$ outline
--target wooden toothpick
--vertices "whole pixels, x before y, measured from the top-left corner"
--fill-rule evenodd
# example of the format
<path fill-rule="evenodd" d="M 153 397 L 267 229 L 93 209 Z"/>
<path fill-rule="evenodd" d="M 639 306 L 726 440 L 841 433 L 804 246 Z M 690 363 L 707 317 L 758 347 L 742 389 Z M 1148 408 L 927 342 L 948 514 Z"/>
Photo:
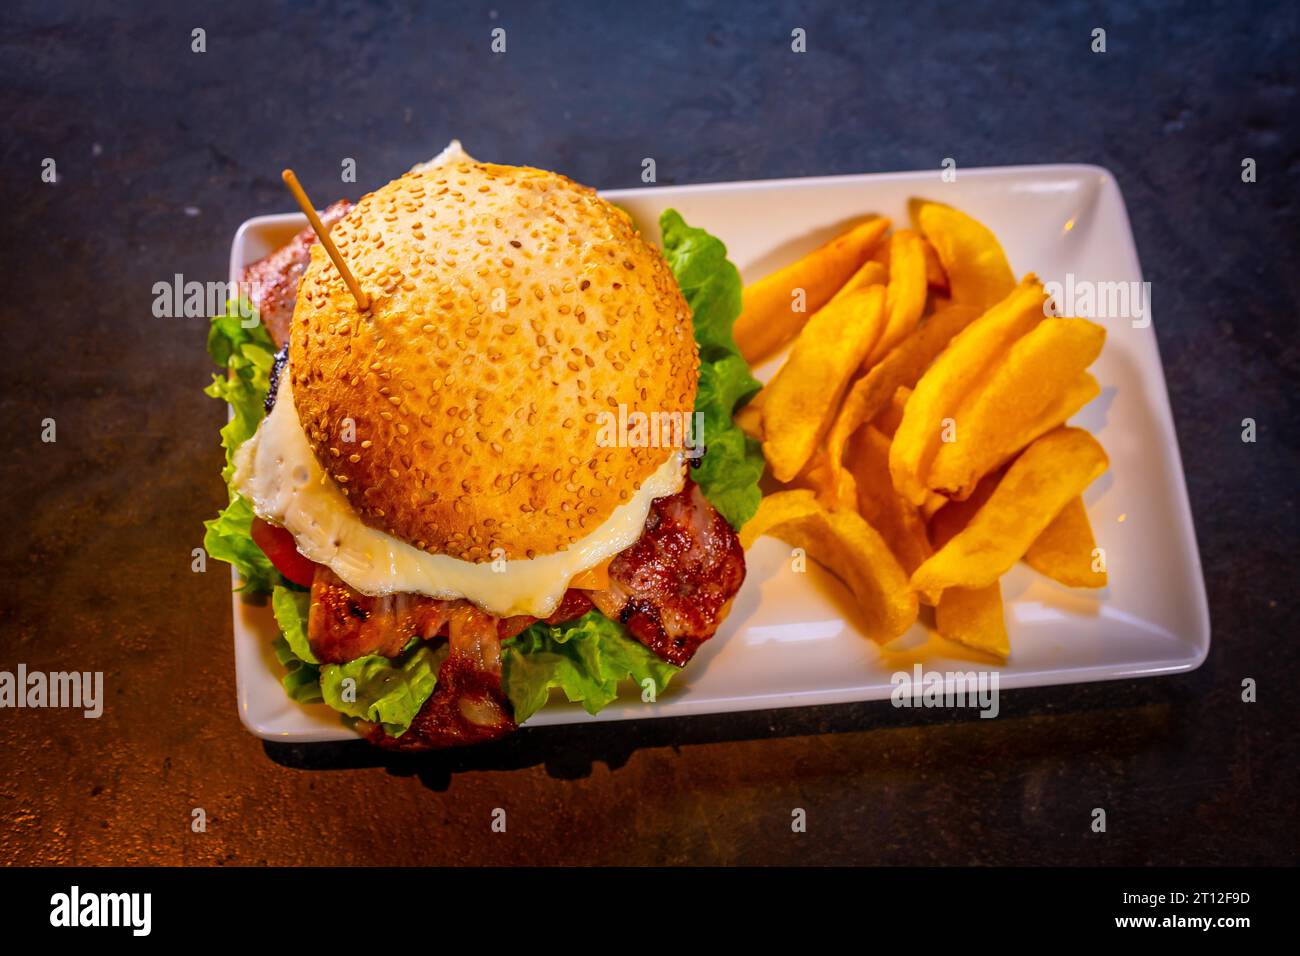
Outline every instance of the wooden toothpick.
<path fill-rule="evenodd" d="M 283 179 L 309 221 L 320 242 L 342 276 L 357 303 L 359 310 L 364 311 L 369 308 L 369 298 L 362 290 L 351 272 L 346 265 L 319 218 L 313 206 L 291 168 L 282 171 Z"/>

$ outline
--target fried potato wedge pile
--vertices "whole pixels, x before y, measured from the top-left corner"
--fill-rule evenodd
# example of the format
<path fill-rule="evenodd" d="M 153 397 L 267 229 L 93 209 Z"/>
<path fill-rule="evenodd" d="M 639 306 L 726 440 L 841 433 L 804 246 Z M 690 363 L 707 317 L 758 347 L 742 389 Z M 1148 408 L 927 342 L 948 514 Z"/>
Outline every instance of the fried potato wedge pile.
<path fill-rule="evenodd" d="M 890 221 L 873 215 L 810 254 L 747 288 L 735 335 L 742 353 L 753 363 L 789 346 L 787 358 L 769 382 L 735 417 L 741 428 L 761 442 L 771 475 L 780 488 L 767 496 L 740 535 L 747 548 L 762 534 L 782 539 L 823 564 L 852 591 L 868 634 L 882 642 L 898 637 L 916 622 L 922 605 L 932 607 L 939 635 L 1001 660 L 1011 655 L 999 579 L 1019 560 L 1062 585 L 1101 589 L 1107 582 L 1103 550 L 1097 546 L 1082 494 L 1109 465 L 1106 453 L 1090 433 L 1066 423 L 1099 394 L 1100 386 L 1088 370 L 1102 351 L 1106 330 L 1088 320 L 1051 315 L 1043 285 L 1032 273 L 1017 282 L 998 239 L 982 223 L 947 205 L 916 199 L 909 205 L 913 228 L 889 232 Z"/>
<path fill-rule="evenodd" d="M 733 333 L 740 351 L 751 364 L 769 356 L 800 332 L 811 314 L 822 308 L 866 262 L 890 226 L 889 220 L 872 217 L 803 258 L 744 289 L 742 313 L 735 323 Z"/>

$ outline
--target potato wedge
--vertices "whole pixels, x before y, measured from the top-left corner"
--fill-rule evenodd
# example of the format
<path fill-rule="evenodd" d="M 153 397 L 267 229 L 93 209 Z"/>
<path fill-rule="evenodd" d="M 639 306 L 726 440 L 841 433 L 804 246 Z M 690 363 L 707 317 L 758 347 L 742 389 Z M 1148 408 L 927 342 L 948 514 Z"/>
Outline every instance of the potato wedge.
<path fill-rule="evenodd" d="M 1045 318 L 1016 342 L 985 373 L 954 410 L 956 440 L 940 444 L 925 480 L 927 487 L 958 499 L 968 497 L 981 477 L 1008 460 L 1037 437 L 1060 425 L 1100 392 L 1096 382 L 1084 373 L 1100 353 L 1105 337 L 1105 328 L 1084 319 Z"/>
<path fill-rule="evenodd" d="M 829 509 L 856 508 L 857 490 L 852 475 L 842 468 L 832 468 L 831 464 L 824 448 L 818 448 L 802 471 L 788 484 L 792 488 L 802 488 L 811 490 L 815 493 L 820 504 Z"/>
<path fill-rule="evenodd" d="M 737 346 L 746 360 L 753 364 L 770 355 L 796 335 L 814 313 L 827 303 L 863 264 L 890 226 L 889 220 L 881 218 L 871 218 L 847 231 L 801 259 L 744 288 L 742 312 L 734 326 L 733 333 Z M 795 312 L 793 294 L 795 289 L 803 289 L 805 312 Z"/>
<path fill-rule="evenodd" d="M 831 423 L 831 418 L 851 376 L 878 339 L 884 323 L 885 289 L 878 285 L 850 295 L 834 305 L 818 312 L 800 335 L 785 365 L 779 371 L 762 403 L 764 441 L 762 447 L 775 479 L 788 483 L 804 468 Z"/>
<path fill-rule="evenodd" d="M 875 365 L 904 338 L 914 330 L 925 309 L 928 290 L 925 257 L 925 241 L 916 233 L 910 230 L 900 230 L 891 236 L 889 242 L 890 256 L 886 304 L 887 320 L 884 331 L 865 364 L 869 368 Z"/>
<path fill-rule="evenodd" d="M 1002 248 L 993 233 L 975 219 L 946 205 L 925 201 L 913 202 L 913 216 L 921 232 L 933 247 L 945 272 L 952 301 L 959 304 L 967 304 L 982 310 L 990 308 L 1008 295 L 1015 285 L 1015 279 Z"/>
<path fill-rule="evenodd" d="M 937 290 L 943 295 L 950 296 L 950 290 L 947 276 L 932 243 L 923 239 L 926 262 L 926 268 L 927 282 L 930 287 Z"/>
<path fill-rule="evenodd" d="M 984 476 L 995 472 L 1021 450 L 1034 440 L 1063 424 L 1080 409 L 1096 398 L 1100 391 L 1100 385 L 1090 373 L 1083 372 L 1065 387 L 1049 407 L 1034 419 L 1026 422 L 1017 433 L 1026 439 L 1023 446 L 1004 453 L 993 453 L 993 442 L 989 441 L 988 454 L 977 456 L 984 459 L 974 470 L 984 473 L 972 475 L 976 483 Z M 963 495 L 969 495 L 971 485 L 950 491 L 945 489 L 932 489 L 930 493 L 939 495 L 946 500 L 963 500 Z M 939 485 L 933 467 L 927 483 L 933 485 Z M 939 455 L 943 454 L 945 449 L 958 443 L 954 442 L 941 446 Z M 1006 441 L 1003 445 L 1018 445 L 1020 440 Z"/>
<path fill-rule="evenodd" d="M 990 585 L 980 588 L 948 588 L 944 590 L 935 609 L 935 622 L 940 635 L 945 638 L 1005 660 L 1010 654 L 1009 636 L 1006 628 L 1000 581 L 995 581 Z"/>
<path fill-rule="evenodd" d="M 887 269 L 877 261 L 869 259 L 860 267 L 832 297 L 829 304 L 846 297 L 852 293 L 866 289 L 873 285 L 887 285 L 889 278 Z"/>
<path fill-rule="evenodd" d="M 967 526 L 970 521 L 991 495 L 1003 475 L 1000 470 L 980 480 L 974 493 L 965 500 L 957 501 L 934 495 L 921 510 L 928 523 L 928 537 L 932 553 L 941 548 Z M 973 612 L 980 598 L 972 596 L 965 601 L 963 613 Z M 921 595 L 922 602 L 929 604 L 935 604 L 928 595 Z M 966 643 L 961 637 L 951 637 L 961 643 Z M 944 600 L 941 594 L 935 610 Z M 982 600 L 986 603 L 992 600 L 986 595 Z M 986 589 L 974 589 L 975 595 Z M 1001 596 L 999 585 L 998 598 L 1000 607 Z M 982 616 L 977 620 L 985 621 L 987 616 Z M 990 629 L 986 626 L 982 630 L 987 633 Z"/>
<path fill-rule="evenodd" d="M 850 466 L 846 466 L 852 439 L 840 452 L 841 446 L 828 441 L 814 454 L 813 461 L 818 466 L 814 472 L 812 463 L 805 470 L 808 480 L 794 482 L 801 487 L 811 487 L 818 491 L 819 499 L 829 507 L 858 507 L 859 497 L 858 484 Z M 887 406 L 873 422 L 878 430 L 892 436 L 911 390 L 905 386 L 900 386 Z M 896 495 L 891 489 L 890 497 L 896 499 Z M 860 438 L 861 430 L 854 434 Z"/>
<path fill-rule="evenodd" d="M 1108 578 L 1106 570 L 1094 570 L 1094 553 L 1096 542 L 1082 497 L 1072 499 L 1033 542 L 1024 555 L 1024 560 L 1037 571 L 1067 586 L 1074 587 L 1100 588 L 1107 586 Z"/>
<path fill-rule="evenodd" d="M 850 436 L 863 424 L 872 420 L 890 403 L 898 388 L 914 386 L 937 355 L 941 353 L 951 339 L 978 317 L 979 313 L 971 308 L 962 306 L 942 307 L 923 322 L 919 329 L 909 336 L 852 386 L 838 412 L 827 437 L 827 450 L 831 461 L 842 462 L 844 448 Z"/>
<path fill-rule="evenodd" d="M 1009 466 L 988 499 L 966 526 L 914 572 L 911 579 L 912 588 L 934 600 L 948 587 L 981 588 L 992 584 L 1022 556 L 1047 525 L 1108 466 L 1108 459 L 1100 444 L 1085 429 L 1059 428 L 1037 439 Z"/>
<path fill-rule="evenodd" d="M 924 519 L 917 509 L 897 495 L 893 488 L 888 465 L 889 438 L 870 425 L 861 429 L 849 444 L 845 461 L 846 469 L 852 475 L 858 500 L 854 503 L 862 517 L 881 535 L 904 570 L 910 575 L 932 554 Z"/>
<path fill-rule="evenodd" d="M 955 420 L 955 412 L 966 395 L 985 373 L 1012 344 L 1043 320 L 1043 304 L 1046 298 L 1041 284 L 1031 273 L 1006 297 L 955 336 L 916 384 L 891 447 L 890 466 L 896 489 L 915 505 L 923 505 L 929 487 L 926 477 L 942 443 L 945 420 Z"/>
<path fill-rule="evenodd" d="M 871 424 L 883 434 L 890 438 L 894 435 L 905 411 L 906 403 L 913 390 L 906 385 L 897 387 L 888 405 L 873 419 Z"/>
<path fill-rule="evenodd" d="M 879 534 L 856 511 L 828 510 L 818 503 L 812 490 L 802 489 L 775 493 L 763 499 L 756 514 L 740 531 L 741 544 L 748 549 L 760 535 L 769 534 L 801 549 L 826 567 L 848 587 L 860 608 L 869 636 L 878 641 L 888 641 L 902 634 L 915 622 L 918 611 L 917 597 L 908 586 L 907 576 Z"/>
<path fill-rule="evenodd" d="M 1000 481 L 1005 470 L 999 470 L 985 476 L 978 484 L 974 492 L 967 499 L 959 500 L 941 499 L 944 503 L 932 513 L 928 521 L 929 539 L 934 550 L 940 549 L 965 528 L 973 517 L 988 500 Z"/>
<path fill-rule="evenodd" d="M 949 504 L 949 500 L 943 496 L 933 492 L 928 492 L 925 501 L 921 507 L 921 511 L 928 522 L 936 513 Z"/>

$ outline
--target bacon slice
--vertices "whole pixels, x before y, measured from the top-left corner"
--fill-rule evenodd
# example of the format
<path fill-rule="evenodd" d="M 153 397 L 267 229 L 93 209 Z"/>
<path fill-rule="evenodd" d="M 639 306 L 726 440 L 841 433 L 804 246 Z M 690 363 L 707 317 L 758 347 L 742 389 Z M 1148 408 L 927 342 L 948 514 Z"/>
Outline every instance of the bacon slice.
<path fill-rule="evenodd" d="M 644 532 L 634 545 L 617 555 L 610 566 L 610 587 L 589 593 L 591 600 L 606 616 L 625 624 L 633 636 L 664 660 L 681 667 L 693 657 L 700 645 L 717 631 L 745 577 L 744 551 L 734 531 L 689 478 L 678 494 L 654 500 Z"/>
<path fill-rule="evenodd" d="M 388 657 L 397 656 L 413 637 L 428 639 L 437 636 L 448 622 L 456 602 L 442 601 L 410 593 L 402 593 L 376 597 L 363 594 L 350 587 L 325 566 L 318 565 L 313 579 L 308 624 L 308 637 L 314 656 L 323 663 L 342 664 L 373 653 Z"/>
<path fill-rule="evenodd" d="M 410 593 L 373 597 L 352 589 L 325 566 L 317 566 L 313 583 L 307 634 L 314 654 L 323 663 L 343 663 L 372 653 L 394 658 L 415 636 L 429 641 L 446 637 L 451 651 L 439 670 L 438 683 L 405 734 L 393 738 L 378 725 L 364 725 L 362 731 L 371 742 L 387 749 L 402 751 L 424 750 L 482 742 L 498 738 L 515 729 L 511 706 L 501 685 L 500 645 L 538 620 L 530 616 L 494 617 L 463 600 L 440 600 Z M 593 605 L 583 592 L 570 589 L 547 622 L 556 624 L 585 614 Z"/>
<path fill-rule="evenodd" d="M 447 601 L 411 593 L 401 593 L 376 597 L 363 594 L 345 583 L 327 567 L 318 564 L 313 580 L 308 625 L 308 639 L 315 657 L 323 663 L 344 663 L 366 655 L 396 656 L 414 636 L 427 640 L 442 636 L 457 638 L 466 631 L 464 609 L 474 606 L 463 600 Z M 570 588 L 547 623 L 558 623 L 583 616 L 593 605 L 586 593 Z M 539 619 L 524 615 L 498 618 L 479 612 L 496 630 L 491 640 L 498 644 L 515 636 Z M 467 655 L 487 662 L 491 650 L 469 652 L 475 631 L 464 638 Z"/>
<path fill-rule="evenodd" d="M 391 737 L 381 727 L 369 726 L 365 732 L 371 742 L 391 750 L 422 750 L 482 742 L 501 737 L 515 729 L 511 706 L 504 693 L 501 683 L 500 642 L 497 619 L 465 601 L 452 602 L 447 626 L 450 654 L 440 667 L 438 683 L 406 732 L 399 737 Z"/>
<path fill-rule="evenodd" d="M 442 664 L 435 689 L 404 734 L 399 737 L 389 736 L 380 724 L 365 724 L 361 729 L 367 740 L 384 749 L 395 751 L 420 751 L 485 742 L 502 737 L 516 729 L 509 703 L 501 687 L 499 675 L 476 668 L 471 661 L 453 652 Z"/>
<path fill-rule="evenodd" d="M 489 615 L 465 601 L 441 602 L 452 606 L 447 627 L 450 653 L 440 668 L 437 686 L 406 732 L 399 737 L 389 736 L 380 725 L 367 725 L 362 731 L 371 743 L 393 751 L 420 751 L 483 742 L 501 737 L 516 729 L 511 706 L 501 685 L 500 643 L 534 623 L 538 619 L 521 616 L 499 619 Z M 569 590 L 548 623 L 559 623 L 585 614 L 592 606 L 583 592 Z"/>
<path fill-rule="evenodd" d="M 244 269 L 242 280 L 249 285 L 249 297 L 278 349 L 288 341 L 292 317 L 300 281 L 310 261 L 311 247 L 318 241 L 312 229 L 308 228 L 296 234 L 287 244 Z M 349 200 L 339 200 L 328 207 L 319 216 L 327 231 L 354 207 Z"/>

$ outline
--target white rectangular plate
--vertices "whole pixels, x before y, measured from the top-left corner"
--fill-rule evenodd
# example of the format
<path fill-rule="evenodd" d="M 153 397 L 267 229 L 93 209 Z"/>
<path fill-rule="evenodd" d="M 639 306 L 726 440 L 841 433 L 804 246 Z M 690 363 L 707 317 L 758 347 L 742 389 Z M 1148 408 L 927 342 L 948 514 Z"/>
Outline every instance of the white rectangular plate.
<path fill-rule="evenodd" d="M 1073 420 L 1095 433 L 1110 454 L 1110 470 L 1084 495 L 1093 526 L 1107 559 L 1110 586 L 1097 592 L 1066 589 L 1020 564 L 1002 579 L 1012 657 L 999 671 L 1001 687 L 1013 688 L 1185 672 L 1200 666 L 1209 649 L 1209 621 L 1205 590 L 1177 444 L 1153 326 L 1135 328 L 1129 319 L 1098 319 L 1109 331 L 1105 349 L 1092 370 L 1102 386 L 1102 394 Z M 1026 166 L 961 171 L 956 182 L 943 183 L 937 171 L 622 190 L 603 194 L 630 211 L 655 242 L 659 213 L 670 207 L 723 240 L 748 283 L 830 239 L 855 218 L 874 211 L 906 225 L 908 199 L 919 195 L 955 206 L 987 224 L 999 238 L 1018 276 L 1033 270 L 1045 281 L 1141 282 L 1140 268 L 1121 192 L 1107 170 L 1090 166 Z M 920 624 L 885 650 L 856 628 L 853 598 L 832 576 L 811 563 L 806 574 L 792 571 L 788 546 L 765 537 L 747 554 L 748 576 L 724 625 L 655 704 L 642 703 L 634 688 L 595 717 L 555 697 L 528 726 L 840 703 L 889 698 L 892 674 L 921 661 L 928 671 L 991 669 L 992 663 L 932 636 Z M 239 707 L 243 723 L 258 737 L 283 741 L 330 741 L 355 737 L 331 709 L 298 706 L 284 694 L 270 646 L 276 630 L 268 609 L 245 606 L 236 594 L 234 621 Z M 307 224 L 297 214 L 252 218 L 237 231 L 232 252 L 232 278 Z M 780 365 L 777 359 L 757 371 L 764 380 Z"/>

